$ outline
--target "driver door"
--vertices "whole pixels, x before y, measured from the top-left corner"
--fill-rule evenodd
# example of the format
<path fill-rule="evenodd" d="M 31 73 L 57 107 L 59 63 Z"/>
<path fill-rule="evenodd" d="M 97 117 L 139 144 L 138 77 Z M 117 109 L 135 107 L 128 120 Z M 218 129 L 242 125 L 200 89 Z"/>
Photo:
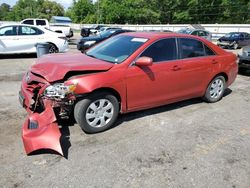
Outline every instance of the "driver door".
<path fill-rule="evenodd" d="M 151 107 L 158 106 L 179 95 L 178 91 L 180 79 L 179 67 L 181 62 L 177 59 L 177 55 L 176 38 L 166 38 L 158 41 L 154 43 L 143 52 L 139 57 L 143 57 L 144 56 L 153 58 L 153 66 L 140 66 L 133 65 L 128 67 L 126 74 L 127 98 L 127 107 L 129 111 Z"/>

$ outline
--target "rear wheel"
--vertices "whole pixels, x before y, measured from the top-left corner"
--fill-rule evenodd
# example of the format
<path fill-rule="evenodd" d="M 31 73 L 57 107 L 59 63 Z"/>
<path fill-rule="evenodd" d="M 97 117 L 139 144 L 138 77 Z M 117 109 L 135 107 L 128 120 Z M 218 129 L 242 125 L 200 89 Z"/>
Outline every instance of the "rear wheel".
<path fill-rule="evenodd" d="M 206 92 L 203 98 L 206 101 L 210 103 L 216 102 L 220 100 L 223 96 L 226 86 L 226 82 L 224 77 L 222 76 L 216 76 L 210 83 L 207 88 Z"/>
<path fill-rule="evenodd" d="M 58 51 L 57 47 L 53 44 L 50 44 L 49 49 L 49 53 L 57 53 Z"/>
<path fill-rule="evenodd" d="M 93 94 L 78 102 L 75 106 L 74 113 L 75 119 L 76 121 L 85 132 L 90 133 L 97 133 L 106 130 L 112 126 L 116 120 L 118 116 L 119 110 L 119 103 L 116 97 L 109 93 L 105 92 L 99 92 L 94 94 Z"/>

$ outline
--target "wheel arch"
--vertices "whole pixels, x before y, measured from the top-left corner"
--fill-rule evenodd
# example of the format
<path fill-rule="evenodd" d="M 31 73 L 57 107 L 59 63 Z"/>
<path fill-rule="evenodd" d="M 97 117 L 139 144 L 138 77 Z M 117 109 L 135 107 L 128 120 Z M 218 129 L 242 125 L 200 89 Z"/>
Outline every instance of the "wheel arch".
<path fill-rule="evenodd" d="M 51 42 L 47 42 L 47 43 L 55 46 L 58 51 L 59 51 L 59 49 L 57 45 L 55 43 Z"/>
<path fill-rule="evenodd" d="M 215 77 L 219 76 L 223 76 L 224 77 L 226 82 L 228 82 L 228 76 L 225 72 L 221 72 L 217 74 L 209 81 L 211 82 Z"/>
<path fill-rule="evenodd" d="M 223 76 L 225 79 L 227 85 L 228 80 L 228 76 L 225 72 L 221 72 L 216 74 L 214 75 L 216 76 L 212 77 L 212 79 L 210 79 L 206 85 L 206 89 L 205 87 L 204 90 L 203 95 L 205 95 L 206 90 L 209 85 L 211 82 L 213 80 L 218 76 Z"/>
<path fill-rule="evenodd" d="M 122 111 L 123 111 L 123 104 L 124 100 L 123 102 L 122 97 L 120 93 L 114 89 L 109 87 L 103 87 L 95 89 L 94 90 L 87 94 L 87 95 L 99 93 L 97 92 L 107 92 L 115 96 L 117 99 L 119 103 L 119 110 Z M 124 106 L 126 104 L 125 102 Z"/>

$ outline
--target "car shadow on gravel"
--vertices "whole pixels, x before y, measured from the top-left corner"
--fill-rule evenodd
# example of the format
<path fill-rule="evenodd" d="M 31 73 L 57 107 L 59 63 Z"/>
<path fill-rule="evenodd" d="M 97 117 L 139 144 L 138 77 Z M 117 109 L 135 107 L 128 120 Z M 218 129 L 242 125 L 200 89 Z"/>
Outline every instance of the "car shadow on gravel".
<path fill-rule="evenodd" d="M 0 59 L 14 59 L 29 58 L 37 58 L 37 55 L 34 53 L 30 54 L 16 54 L 4 55 L 0 55 Z"/>
<path fill-rule="evenodd" d="M 120 115 L 116 123 L 110 128 L 112 129 L 116 127 L 121 125 L 123 122 L 127 122 L 130 121 L 144 117 L 149 116 L 160 113 L 175 110 L 188 106 L 201 103 L 205 103 L 204 102 L 201 98 L 193 98 L 195 99 L 191 99 L 166 105 L 159 107 L 154 108 L 140 111 L 136 112 L 132 112 L 127 114 Z M 232 93 L 232 90 L 229 88 L 228 87 L 225 91 L 224 96 L 222 97 L 226 97 Z"/>
<path fill-rule="evenodd" d="M 112 129 L 121 125 L 122 123 L 134 120 L 140 118 L 160 113 L 168 111 L 170 111 L 185 107 L 191 105 L 202 103 L 205 102 L 200 98 L 195 98 L 193 99 L 187 100 L 163 106 L 145 110 L 134 112 L 133 112 L 126 114 L 120 115 L 117 121 L 110 129 Z M 60 142 L 63 153 L 63 157 L 68 160 L 68 151 L 71 146 L 70 137 L 70 132 L 69 127 L 74 126 L 76 122 L 74 120 L 70 119 L 65 121 L 60 121 L 58 122 L 59 126 L 59 129 L 61 133 Z M 37 150 L 29 154 L 29 155 L 33 155 L 50 154 L 60 155 L 59 153 L 53 150 L 47 149 L 40 149 L 42 150 Z M 224 97 L 226 97 L 232 93 L 231 89 L 227 88 L 224 93 Z"/>

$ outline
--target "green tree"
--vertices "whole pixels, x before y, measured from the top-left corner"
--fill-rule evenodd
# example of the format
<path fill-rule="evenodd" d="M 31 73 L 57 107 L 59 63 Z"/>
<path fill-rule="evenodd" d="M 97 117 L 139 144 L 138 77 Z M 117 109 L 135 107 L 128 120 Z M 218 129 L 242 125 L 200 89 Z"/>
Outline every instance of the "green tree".
<path fill-rule="evenodd" d="M 0 20 L 8 20 L 9 15 L 10 11 L 10 5 L 6 4 L 7 3 L 2 3 L 0 6 Z"/>
<path fill-rule="evenodd" d="M 79 0 L 77 1 L 73 1 L 73 4 L 66 13 L 67 16 L 71 17 L 72 21 L 76 23 L 86 23 L 90 17 L 93 21 L 94 19 L 94 5 L 93 5 L 91 0 Z"/>

